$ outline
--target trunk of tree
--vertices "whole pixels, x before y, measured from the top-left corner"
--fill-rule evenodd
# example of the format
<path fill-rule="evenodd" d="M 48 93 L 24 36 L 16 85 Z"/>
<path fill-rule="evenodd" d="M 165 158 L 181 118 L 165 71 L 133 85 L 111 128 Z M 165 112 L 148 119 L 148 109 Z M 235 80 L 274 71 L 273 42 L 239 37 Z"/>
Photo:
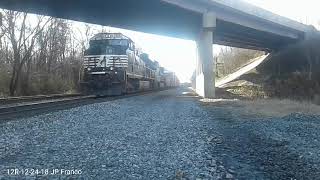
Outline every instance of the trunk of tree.
<path fill-rule="evenodd" d="M 23 79 L 23 83 L 22 81 L 23 85 L 22 90 L 24 95 L 31 95 L 30 92 L 30 76 L 31 68 L 32 58 L 29 58 L 27 62 L 26 71 L 25 75 Z"/>
<path fill-rule="evenodd" d="M 313 65 L 311 55 L 312 52 L 310 50 L 306 50 L 306 56 L 308 64 L 308 80 L 312 80 L 312 70 L 313 66 L 311 65 Z"/>
<path fill-rule="evenodd" d="M 10 96 L 15 96 L 15 91 L 16 93 L 17 83 L 16 85 L 17 81 L 18 73 L 19 66 L 18 68 L 20 61 L 20 54 L 14 50 L 14 59 L 12 71 L 12 74 L 9 87 Z"/>

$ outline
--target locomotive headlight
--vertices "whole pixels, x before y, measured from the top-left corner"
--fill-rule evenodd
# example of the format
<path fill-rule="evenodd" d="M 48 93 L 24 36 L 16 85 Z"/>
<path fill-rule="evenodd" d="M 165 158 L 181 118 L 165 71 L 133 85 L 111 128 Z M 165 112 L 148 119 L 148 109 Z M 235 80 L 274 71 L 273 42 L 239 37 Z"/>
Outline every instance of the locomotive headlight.
<path fill-rule="evenodd" d="M 90 69 L 92 68 L 87 68 L 88 71 L 92 70 Z"/>
<path fill-rule="evenodd" d="M 110 67 L 110 70 L 113 71 L 113 67 Z"/>

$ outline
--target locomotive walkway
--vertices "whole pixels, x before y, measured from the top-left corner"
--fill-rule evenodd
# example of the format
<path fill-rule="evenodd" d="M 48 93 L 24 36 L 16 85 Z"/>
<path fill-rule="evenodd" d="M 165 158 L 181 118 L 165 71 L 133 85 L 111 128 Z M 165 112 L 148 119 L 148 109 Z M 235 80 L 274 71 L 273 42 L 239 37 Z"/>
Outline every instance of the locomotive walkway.
<path fill-rule="evenodd" d="M 47 179 L 71 178 L 80 179 L 208 179 L 316 179 L 320 176 L 319 157 L 320 142 L 314 140 L 320 138 L 320 123 L 316 117 L 307 117 L 295 115 L 282 118 L 264 118 L 241 115 L 239 107 L 217 103 L 212 105 L 200 101 L 186 89 L 182 89 L 170 90 L 107 102 L 93 104 L 39 116 L 0 123 L 0 179 L 26 178 L 25 174 L 21 176 L 22 169 L 48 170 L 49 175 L 43 175 L 43 171 L 38 172 L 38 176 L 28 176 L 29 180 L 43 177 Z M 295 135 L 299 130 L 299 136 L 286 136 L 285 131 Z M 307 130 L 312 137 L 303 136 L 303 132 Z M 16 168 L 20 171 L 9 171 Z M 31 170 L 26 174 L 31 175 Z"/>

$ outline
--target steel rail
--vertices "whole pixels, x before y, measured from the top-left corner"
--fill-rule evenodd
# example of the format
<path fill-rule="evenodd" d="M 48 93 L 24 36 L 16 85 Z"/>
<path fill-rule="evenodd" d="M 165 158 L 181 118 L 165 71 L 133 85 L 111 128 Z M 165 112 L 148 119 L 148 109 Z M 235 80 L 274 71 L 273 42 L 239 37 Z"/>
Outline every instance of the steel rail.
<path fill-rule="evenodd" d="M 9 106 L 0 107 L 0 120 L 3 119 L 11 119 L 17 117 L 25 117 L 29 115 L 27 114 L 36 114 L 40 112 L 46 111 L 47 112 L 53 111 L 56 109 L 63 109 L 69 106 L 77 104 L 77 103 L 80 104 L 85 101 L 95 98 L 97 96 L 84 96 L 80 97 L 75 97 L 60 99 L 55 99 L 50 101 L 38 102 L 33 102 L 25 104 L 21 104 Z"/>
<path fill-rule="evenodd" d="M 36 102 L 31 102 L 27 104 L 19 104 L 10 106 L 6 106 L 0 107 L 0 122 L 7 121 L 14 119 L 16 119 L 34 116 L 39 114 L 48 113 L 56 111 L 63 110 L 84 105 L 104 102 L 116 100 L 121 99 L 148 94 L 159 91 L 168 90 L 167 88 L 159 90 L 138 92 L 123 95 L 119 96 L 108 96 L 98 97 L 94 95 L 89 96 L 73 97 L 55 100 L 50 101 Z"/>
<path fill-rule="evenodd" d="M 82 95 L 80 94 L 53 94 L 51 95 L 44 95 L 28 96 L 12 97 L 4 98 L 0 98 L 0 105 L 12 104 L 17 103 L 29 102 L 36 101 L 46 100 L 59 99 L 71 97 L 78 97 Z"/>

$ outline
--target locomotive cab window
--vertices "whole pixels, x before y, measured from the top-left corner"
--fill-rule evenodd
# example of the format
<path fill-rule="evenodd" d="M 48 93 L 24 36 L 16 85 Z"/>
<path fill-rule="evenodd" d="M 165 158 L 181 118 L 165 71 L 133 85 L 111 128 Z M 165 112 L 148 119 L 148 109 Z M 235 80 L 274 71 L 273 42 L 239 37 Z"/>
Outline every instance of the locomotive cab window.
<path fill-rule="evenodd" d="M 126 50 L 128 49 L 129 45 L 129 44 L 128 40 L 125 40 L 113 39 L 111 40 L 91 40 L 90 43 L 90 48 L 86 51 L 86 55 L 126 55 Z"/>
<path fill-rule="evenodd" d="M 130 42 L 129 45 L 129 49 L 133 51 L 135 50 L 135 48 L 133 42 Z"/>

